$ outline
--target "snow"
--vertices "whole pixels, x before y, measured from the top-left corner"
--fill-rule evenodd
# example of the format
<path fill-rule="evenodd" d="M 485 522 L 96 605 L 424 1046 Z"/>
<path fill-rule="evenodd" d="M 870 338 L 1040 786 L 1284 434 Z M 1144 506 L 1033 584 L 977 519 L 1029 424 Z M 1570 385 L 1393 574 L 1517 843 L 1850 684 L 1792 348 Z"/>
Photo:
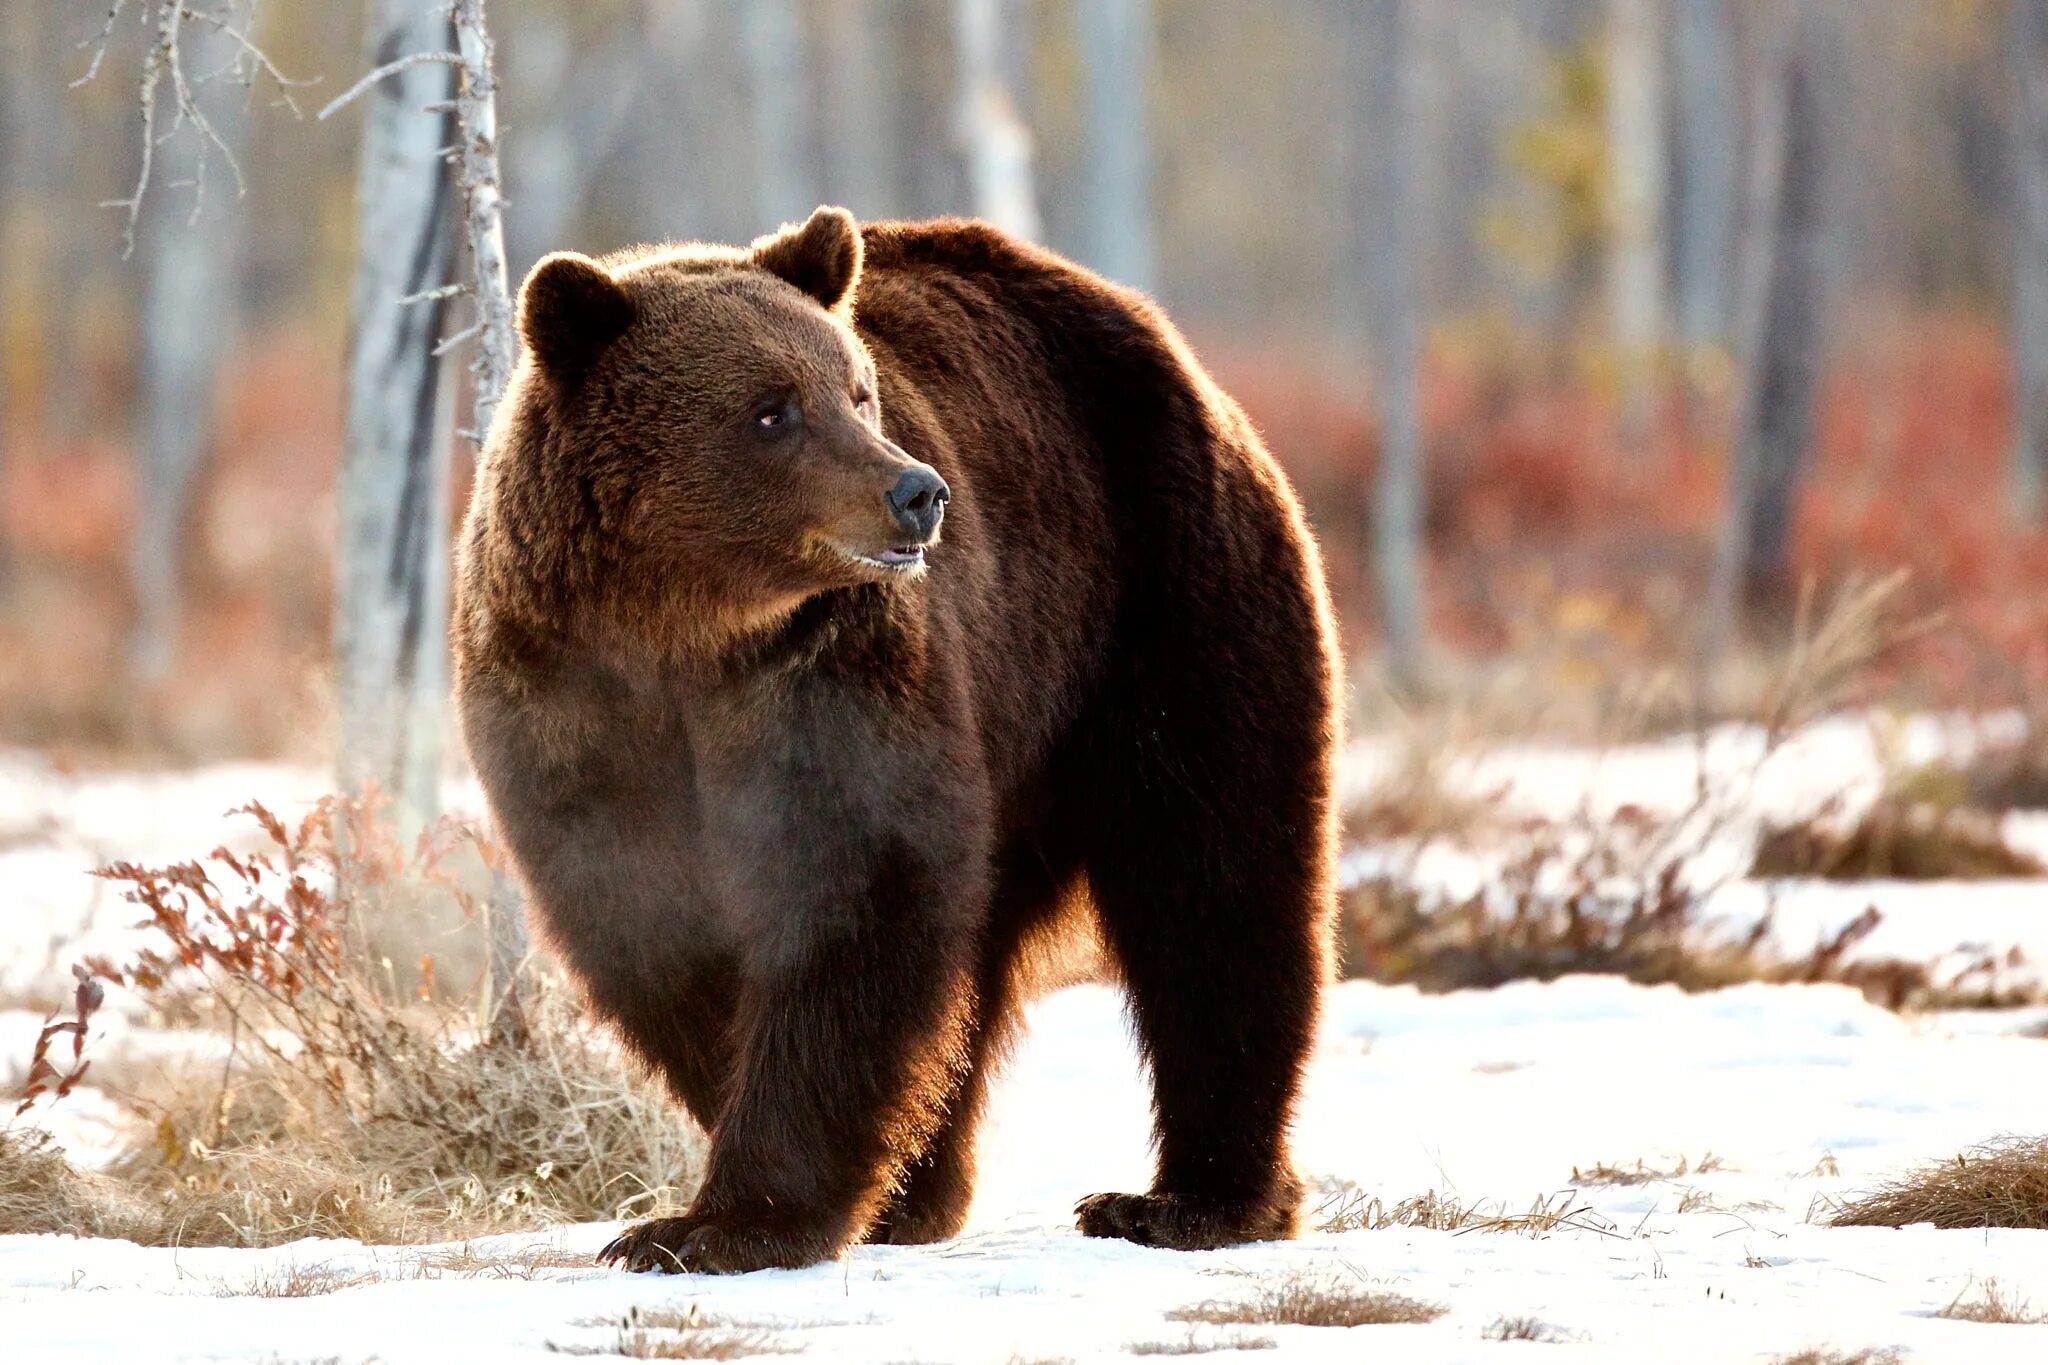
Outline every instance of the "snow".
<path fill-rule="evenodd" d="M 833 1265 L 735 1278 L 647 1278 L 585 1268 L 421 1279 L 426 1250 L 309 1242 L 270 1251 L 160 1250 L 59 1238 L 0 1238 L 0 1309 L 11 1359 L 541 1361 L 553 1345 L 601 1346 L 631 1309 L 700 1307 L 709 1316 L 770 1325 L 813 1358 L 836 1361 L 1123 1360 L 1131 1342 L 1186 1341 L 1191 1329 L 1165 1316 L 1187 1304 L 1249 1293 L 1244 1276 L 1296 1270 L 1364 1280 L 1450 1309 L 1427 1327 L 1192 1329 L 1200 1342 L 1248 1332 L 1278 1341 L 1277 1359 L 1354 1360 L 1365 1349 L 1412 1361 L 1504 1360 L 1529 1347 L 1484 1337 L 1497 1318 L 1533 1316 L 1550 1330 L 1546 1361 L 1763 1360 L 1809 1345 L 1896 1346 L 1929 1361 L 2038 1361 L 2048 1349 L 2048 1327 L 1978 1325 L 1931 1316 L 1983 1278 L 2048 1305 L 2048 1233 L 1834 1230 L 1808 1221 L 1809 1209 L 1888 1172 L 2003 1132 L 2048 1132 L 2048 1087 L 2026 1083 L 2048 1060 L 2048 1043 L 2012 1033 L 2037 1015 L 1901 1020 L 1839 987 L 1746 987 L 1699 997 L 1590 977 L 1436 997 L 1354 981 L 1334 990 L 1298 1126 L 1298 1162 L 1317 1181 L 1352 1181 L 1390 1203 L 1434 1188 L 1522 1213 L 1538 1196 L 1565 1194 L 1573 1166 L 1723 1162 L 1714 1172 L 1576 1194 L 1610 1230 L 1447 1233 L 1409 1229 L 1310 1235 L 1296 1242 L 1186 1255 L 1079 1238 L 1066 1211 L 1088 1192 L 1141 1185 L 1148 1165 L 1144 1090 L 1117 999 L 1106 987 L 1074 987 L 1034 1006 L 1027 1040 L 997 1091 L 983 1148 L 984 1181 L 967 1235 L 934 1248 L 855 1248 Z M 288 1299 L 248 1294 L 292 1265 L 374 1277 L 328 1294 Z M 592 1254 L 616 1229 L 602 1224 L 477 1244 L 507 1254 L 539 1244 Z M 1706 1207 L 1676 1211 L 1691 1189 L 1708 1195 Z M 1831 1155 L 1841 1174 L 1814 1174 Z"/>
<path fill-rule="evenodd" d="M 1553 1231 L 1357 1231 L 1192 1255 L 1079 1238 L 1068 1210 L 1083 1194 L 1143 1187 L 1149 1173 L 1147 1090 L 1115 992 L 1083 985 L 1040 1000 L 991 1100 L 978 1198 L 967 1234 L 934 1248 L 855 1247 L 831 1265 L 731 1278 L 629 1276 L 584 1265 L 529 1269 L 519 1259 L 540 1247 L 587 1259 L 618 1229 L 599 1224 L 486 1240 L 470 1249 L 504 1266 L 437 1270 L 442 1249 L 309 1241 L 271 1250 L 163 1249 L 52 1237 L 0 1237 L 0 1361 L 541 1361 L 560 1348 L 607 1349 L 632 1310 L 698 1308 L 709 1318 L 769 1326 L 779 1341 L 824 1361 L 1130 1361 L 1132 1344 L 1270 1338 L 1274 1349 L 1215 1353 L 1210 1359 L 1481 1361 L 1766 1361 L 1810 1346 L 1895 1347 L 1916 1362 L 2048 1360 L 2048 1326 L 1979 1325 L 1935 1316 L 1988 1279 L 2048 1310 L 2048 1232 L 1830 1229 L 1819 1222 L 1832 1202 L 1912 1166 L 2004 1134 L 2048 1134 L 2048 1009 L 1911 1017 L 1889 1014 L 1843 986 L 1746 986 L 1709 994 L 1576 977 L 1440 996 L 1352 981 L 1331 991 L 1295 1134 L 1298 1166 L 1322 1190 L 1352 1186 L 1389 1204 L 1433 1190 L 1513 1214 L 1575 1200 L 1581 1212 Z M 102 857 L 182 857 L 220 841 L 219 812 L 255 796 L 295 811 L 322 789 L 321 773 L 256 765 L 175 775 L 71 775 L 15 754 L 0 762 L 0 999 L 58 987 L 78 935 L 118 940 L 127 907 L 99 904 L 83 869 Z M 1875 901 L 1885 909 L 1881 956 L 2043 943 L 2048 907 L 2042 882 L 1832 887 L 1734 882 L 1717 893 L 1716 910 L 1739 920 L 1772 895 L 1781 937 L 1817 933 Z M 1477 778 L 1558 810 L 1689 800 L 1694 746 L 1677 744 L 1590 755 L 1555 748 L 1485 756 Z M 1448 1308 L 1427 1326 L 1193 1328 L 1166 1315 L 1188 1304 L 1250 1295 L 1255 1277 L 1294 1272 L 1365 1282 Z M 1881 764 L 1867 727 L 1829 721 L 1798 737 L 1800 760 L 1758 782 L 1757 807 L 1787 808 L 1851 787 L 1870 793 Z M 88 1085 L 47 1114 L 80 1161 L 112 1150 L 115 1106 Z M 0 1071 L 17 1063 L 42 1016 L 34 1009 L 0 1010 Z M 1691 1170 L 1627 1187 L 1571 1188 L 1573 1168 Z M 105 1040 L 136 1051 L 184 1046 L 109 1008 Z M 266 1296 L 295 1266 L 337 1276 L 332 1293 Z M 1547 1345 L 1488 1339 L 1501 1317 L 1540 1321 Z M 1954 725 L 1904 725 L 1907 747 L 1957 743 Z M 1739 769 L 1745 737 L 1733 732 L 1707 746 Z"/>

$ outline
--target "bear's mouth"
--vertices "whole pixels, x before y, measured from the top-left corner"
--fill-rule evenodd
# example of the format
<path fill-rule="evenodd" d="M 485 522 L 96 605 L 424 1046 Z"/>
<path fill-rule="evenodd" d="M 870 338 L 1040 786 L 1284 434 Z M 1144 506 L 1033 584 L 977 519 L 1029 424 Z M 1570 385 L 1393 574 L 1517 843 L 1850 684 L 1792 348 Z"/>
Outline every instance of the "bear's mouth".
<path fill-rule="evenodd" d="M 925 565 L 925 545 L 903 545 L 872 551 L 853 551 L 840 547 L 847 557 L 865 565 L 897 573 L 912 571 Z"/>

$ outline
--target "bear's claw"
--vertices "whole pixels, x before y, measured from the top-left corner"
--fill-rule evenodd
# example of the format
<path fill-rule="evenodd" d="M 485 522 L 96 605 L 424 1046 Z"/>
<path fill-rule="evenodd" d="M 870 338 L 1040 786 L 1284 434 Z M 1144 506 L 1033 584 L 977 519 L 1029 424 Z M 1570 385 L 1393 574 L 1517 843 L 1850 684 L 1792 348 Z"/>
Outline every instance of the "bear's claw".
<path fill-rule="evenodd" d="M 811 1232 L 752 1225 L 731 1226 L 701 1218 L 682 1217 L 650 1220 L 626 1231 L 598 1253 L 597 1261 L 634 1272 L 736 1274 L 771 1268 L 799 1268 L 830 1259 L 836 1248 L 831 1238 Z"/>
<path fill-rule="evenodd" d="M 1181 1250 L 1206 1250 L 1247 1242 L 1292 1238 L 1296 1230 L 1296 1206 L 1217 1201 L 1194 1196 L 1167 1194 L 1103 1193 L 1084 1198 L 1074 1207 L 1079 1229 L 1086 1236 L 1119 1238 L 1142 1245 Z"/>

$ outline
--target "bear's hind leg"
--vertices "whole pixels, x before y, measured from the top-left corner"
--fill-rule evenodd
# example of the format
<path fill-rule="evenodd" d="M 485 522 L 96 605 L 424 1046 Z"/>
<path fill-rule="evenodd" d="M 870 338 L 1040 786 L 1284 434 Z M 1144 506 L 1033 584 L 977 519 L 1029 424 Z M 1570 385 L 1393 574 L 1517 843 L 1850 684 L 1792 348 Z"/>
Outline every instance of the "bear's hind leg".
<path fill-rule="evenodd" d="M 1090 803 L 1095 838 L 1085 866 L 1106 942 L 1121 972 L 1153 1083 L 1158 1165 L 1149 1193 L 1096 1195 L 1076 1206 L 1082 1232 L 1171 1248 L 1200 1249 L 1294 1235 L 1302 1190 L 1289 1159 L 1287 1131 L 1314 1035 L 1320 995 L 1330 964 L 1333 907 L 1330 674 L 1314 636 L 1248 642 L 1225 622 L 1183 653 L 1163 643 L 1151 660 L 1153 686 L 1128 678 L 1105 712 Z"/>

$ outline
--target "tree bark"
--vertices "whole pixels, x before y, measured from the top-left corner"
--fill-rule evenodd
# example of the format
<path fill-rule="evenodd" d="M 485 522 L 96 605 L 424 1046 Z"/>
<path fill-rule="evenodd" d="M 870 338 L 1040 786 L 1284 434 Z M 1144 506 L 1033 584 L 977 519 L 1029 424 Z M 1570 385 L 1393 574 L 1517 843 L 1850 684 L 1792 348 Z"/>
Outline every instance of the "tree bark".
<path fill-rule="evenodd" d="M 142 226 L 140 249 L 143 278 L 140 324 L 138 452 L 142 460 L 130 568 L 137 609 L 129 641 L 130 669 L 145 688 L 163 683 L 177 656 L 183 618 L 185 553 L 196 488 L 213 438 L 220 365 L 234 329 L 237 310 L 236 268 L 244 209 L 228 159 L 240 159 L 246 145 L 248 91 L 238 84 L 219 80 L 193 86 L 191 98 L 203 109 L 215 142 L 189 122 L 155 148 L 158 185 Z M 178 35 L 183 64 L 194 74 L 221 72 L 237 55 L 232 41 L 208 24 L 193 22 Z M 158 105 L 158 129 L 171 127 L 175 95 L 167 81 L 149 93 Z"/>
<path fill-rule="evenodd" d="M 1733 300 L 1736 284 L 1736 238 L 1741 190 L 1739 160 L 1740 118 L 1735 37 L 1729 0 L 1675 0 L 1673 43 L 1676 119 L 1676 171 L 1672 188 L 1677 327 L 1686 344 L 1696 347 L 1726 343 L 1734 320 Z"/>
<path fill-rule="evenodd" d="M 1419 403 L 1423 302 L 1420 228 L 1427 208 L 1424 182 L 1426 77 L 1417 0 L 1390 0 L 1349 10 L 1351 63 L 1355 78 L 1352 142 L 1369 160 L 1372 174 L 1358 183 L 1364 201 L 1353 206 L 1367 228 L 1357 246 L 1370 260 L 1371 351 L 1377 378 L 1380 437 L 1376 478 L 1370 501 L 1374 569 L 1388 675 L 1398 688 L 1415 691 L 1426 681 L 1422 566 L 1423 455 Z"/>
<path fill-rule="evenodd" d="M 1018 237 L 1035 240 L 1042 234 L 1032 168 L 1033 144 L 1018 94 L 1023 66 L 1022 34 L 1015 0 L 955 0 L 955 33 L 959 79 L 956 133 L 966 161 L 973 213 Z"/>
<path fill-rule="evenodd" d="M 1609 0 L 1606 120 L 1611 186 L 1608 228 L 1607 296 L 1610 335 L 1619 363 L 1624 399 L 1624 431 L 1634 445 L 1647 435 L 1654 398 L 1655 371 L 1664 334 L 1664 259 L 1663 216 L 1665 150 L 1661 28 L 1656 0 Z"/>
<path fill-rule="evenodd" d="M 2013 442 L 2009 469 L 2009 511 L 2016 524 L 2037 525 L 2042 517 L 2044 484 L 2048 484 L 2048 0 L 2013 0 L 2009 13 L 2010 30 L 2007 45 L 2017 103 L 2014 116 L 2015 213 L 2012 237 L 2013 304 L 2012 327 L 2012 367 Z"/>
<path fill-rule="evenodd" d="M 1797 0 L 1760 95 L 1743 303 L 1744 374 L 1721 538 L 1708 598 L 1707 659 L 1718 658 L 1744 613 L 1758 619 L 1784 610 L 1792 597 L 1788 557 L 1791 514 L 1801 476 L 1810 462 L 1824 295 L 1823 178 L 1826 145 L 1815 71 L 1815 14 L 1804 0 Z"/>
<path fill-rule="evenodd" d="M 1151 204 L 1150 89 L 1153 60 L 1153 20 L 1150 0 L 1079 0 L 1078 46 L 1083 58 L 1087 96 L 1084 186 L 1088 263 L 1105 275 L 1131 287 L 1148 291 L 1155 289 L 1154 233 Z"/>
<path fill-rule="evenodd" d="M 437 418 L 437 347 L 444 309 L 439 299 L 407 303 L 408 297 L 442 289 L 451 263 L 455 203 L 442 153 L 457 137 L 449 112 L 424 113 L 426 105 L 447 105 L 454 93 L 449 66 L 424 63 L 382 81 L 364 95 L 346 420 L 340 476 L 335 635 L 340 787 L 351 792 L 373 782 L 389 796 L 403 822 L 424 823 L 437 813 L 444 710 L 449 441 Z M 415 52 L 448 52 L 454 39 L 446 0 L 374 0 L 369 31 L 370 63 L 377 66 Z"/>

